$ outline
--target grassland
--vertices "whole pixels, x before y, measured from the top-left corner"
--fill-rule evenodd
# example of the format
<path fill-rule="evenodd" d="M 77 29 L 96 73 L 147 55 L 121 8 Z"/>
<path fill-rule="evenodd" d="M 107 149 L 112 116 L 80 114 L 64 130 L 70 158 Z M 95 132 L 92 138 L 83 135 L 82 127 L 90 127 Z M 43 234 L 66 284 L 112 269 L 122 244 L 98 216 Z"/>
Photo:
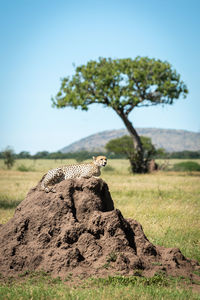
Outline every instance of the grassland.
<path fill-rule="evenodd" d="M 108 184 L 116 208 L 120 209 L 125 218 L 134 218 L 141 223 L 145 233 L 152 243 L 170 247 L 178 247 L 186 257 L 198 260 L 200 261 L 200 172 L 157 172 L 153 174 L 139 175 L 131 175 L 128 170 L 129 166 L 127 160 L 110 160 L 108 167 L 103 170 L 102 177 Z M 0 299 L 97 299 L 199 299 L 198 294 L 188 290 L 189 283 L 183 284 L 182 280 L 159 277 L 155 278 L 151 281 L 140 278 L 129 280 L 122 278 L 114 279 L 90 280 L 85 283 L 81 282 L 78 286 L 70 280 L 71 285 L 62 282 L 58 279 L 50 279 L 47 274 L 36 274 L 23 279 L 5 281 L 2 278 L 2 284 L 0 288 Z M 18 203 L 24 199 L 29 189 L 34 186 L 47 170 L 66 163 L 73 163 L 73 160 L 62 161 L 58 160 L 17 160 L 12 170 L 7 170 L 0 160 L 0 223 L 5 223 L 11 218 Z M 19 171 L 20 167 L 25 166 L 26 172 Z M 172 160 L 171 164 L 178 162 L 177 160 Z"/>

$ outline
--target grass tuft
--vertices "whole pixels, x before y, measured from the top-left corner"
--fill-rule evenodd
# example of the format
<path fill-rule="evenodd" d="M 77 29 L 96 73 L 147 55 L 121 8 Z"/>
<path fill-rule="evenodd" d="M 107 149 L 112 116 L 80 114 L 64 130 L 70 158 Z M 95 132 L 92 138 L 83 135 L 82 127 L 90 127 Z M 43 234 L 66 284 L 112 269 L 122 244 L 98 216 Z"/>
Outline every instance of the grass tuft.
<path fill-rule="evenodd" d="M 17 207 L 21 201 L 19 200 L 11 200 L 5 195 L 0 195 L 0 209 L 5 209 L 5 210 L 9 209 L 13 209 Z"/>

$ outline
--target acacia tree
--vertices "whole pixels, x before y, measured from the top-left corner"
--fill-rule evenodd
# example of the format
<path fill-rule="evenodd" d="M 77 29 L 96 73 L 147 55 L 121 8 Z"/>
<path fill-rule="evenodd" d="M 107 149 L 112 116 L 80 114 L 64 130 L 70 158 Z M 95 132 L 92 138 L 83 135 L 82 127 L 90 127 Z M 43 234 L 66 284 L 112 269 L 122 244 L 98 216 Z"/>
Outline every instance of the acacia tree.
<path fill-rule="evenodd" d="M 89 105 L 94 104 L 102 104 L 106 107 L 112 107 L 122 120 L 132 138 L 134 147 L 136 154 L 136 162 L 132 169 L 137 173 L 142 173 L 147 171 L 144 156 L 143 148 L 140 137 L 128 117 L 132 110 L 138 107 L 146 107 L 161 104 L 173 104 L 174 100 L 181 96 L 185 97 L 188 92 L 186 85 L 180 79 L 180 75 L 173 69 L 171 65 L 167 62 L 146 57 L 138 57 L 133 60 L 131 58 L 123 59 L 100 58 L 96 61 L 90 61 L 85 65 L 78 66 L 75 70 L 75 74 L 71 77 L 67 77 L 62 79 L 61 87 L 55 98 L 52 98 L 53 104 L 56 108 L 72 107 L 76 109 L 88 110 Z"/>

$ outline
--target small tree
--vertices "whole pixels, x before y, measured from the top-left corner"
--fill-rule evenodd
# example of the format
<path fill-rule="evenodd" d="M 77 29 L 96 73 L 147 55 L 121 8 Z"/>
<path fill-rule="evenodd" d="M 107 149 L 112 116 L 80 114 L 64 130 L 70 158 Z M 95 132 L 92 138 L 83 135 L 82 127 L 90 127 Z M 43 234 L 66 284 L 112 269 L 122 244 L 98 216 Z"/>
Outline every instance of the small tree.
<path fill-rule="evenodd" d="M 105 147 L 107 151 L 112 152 L 116 154 L 122 154 L 126 156 L 129 160 L 131 167 L 133 173 L 135 170 L 135 166 L 137 163 L 137 154 L 135 150 L 132 145 L 132 141 L 131 137 L 126 135 L 120 138 L 113 139 L 108 142 Z M 148 172 L 148 167 L 149 163 L 155 155 L 156 155 L 157 151 L 152 143 L 150 138 L 148 137 L 141 136 L 140 138 L 142 143 L 143 151 L 144 158 L 143 158 L 146 168 L 145 172 Z"/>
<path fill-rule="evenodd" d="M 125 59 L 121 59 L 101 58 L 97 61 L 89 61 L 87 64 L 76 67 L 75 73 L 71 78 L 67 77 L 63 79 L 60 90 L 52 100 L 55 107 L 60 108 L 69 107 L 78 108 L 87 111 L 90 104 L 101 104 L 114 110 L 122 120 L 132 138 L 132 146 L 135 152 L 135 163 L 132 167 L 133 171 L 139 173 L 146 172 L 147 168 L 145 164 L 145 160 L 143 148 L 139 135 L 128 117 L 132 110 L 136 108 L 162 104 L 173 104 L 174 100 L 181 96 L 185 97 L 188 92 L 186 85 L 180 79 L 180 75 L 172 67 L 168 62 L 144 57 L 138 57 L 133 60 L 131 58 Z"/>
<path fill-rule="evenodd" d="M 3 152 L 4 163 L 7 167 L 9 169 L 14 165 L 15 161 L 15 154 L 13 150 L 14 149 L 12 149 L 9 147 L 7 147 Z"/>

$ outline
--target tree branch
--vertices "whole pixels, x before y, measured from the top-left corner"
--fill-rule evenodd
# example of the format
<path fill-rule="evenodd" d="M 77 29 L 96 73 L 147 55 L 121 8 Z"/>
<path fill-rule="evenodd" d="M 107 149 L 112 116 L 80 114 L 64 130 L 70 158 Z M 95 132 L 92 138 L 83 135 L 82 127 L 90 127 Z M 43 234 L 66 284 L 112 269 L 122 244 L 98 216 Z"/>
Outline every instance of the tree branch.
<path fill-rule="evenodd" d="M 128 115 L 133 109 L 136 105 L 132 105 L 127 109 L 126 109 L 124 113 L 127 118 Z"/>
<path fill-rule="evenodd" d="M 96 91 L 95 91 L 93 87 L 90 86 L 88 89 L 89 92 L 91 92 L 93 96 L 97 99 Z M 102 105 L 103 104 L 109 105 L 110 103 L 107 96 L 104 96 L 102 99 L 105 101 L 102 101 Z M 101 103 L 98 101 L 94 101 L 94 103 Z"/>
<path fill-rule="evenodd" d="M 134 81 L 138 91 L 141 98 L 140 102 L 143 102 L 141 101 L 145 100 L 144 90 L 140 88 L 138 81 L 136 80 L 134 76 L 131 76 L 131 79 Z"/>

